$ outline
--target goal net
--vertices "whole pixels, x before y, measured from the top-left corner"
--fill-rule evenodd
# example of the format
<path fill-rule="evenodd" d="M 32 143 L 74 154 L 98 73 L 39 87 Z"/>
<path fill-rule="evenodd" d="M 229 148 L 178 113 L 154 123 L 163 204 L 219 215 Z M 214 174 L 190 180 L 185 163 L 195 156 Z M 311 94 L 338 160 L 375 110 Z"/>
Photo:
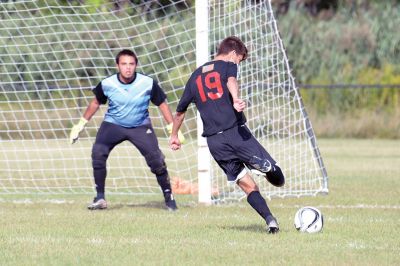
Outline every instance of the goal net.
<path fill-rule="evenodd" d="M 77 123 L 93 96 L 92 89 L 104 78 L 116 72 L 114 56 L 123 48 L 133 49 L 139 57 L 138 71 L 155 78 L 167 94 L 169 104 L 174 113 L 186 81 L 199 62 L 196 56 L 199 46 L 209 48 L 208 58 L 203 58 L 204 62 L 213 58 L 216 46 L 221 40 L 230 35 L 239 36 L 249 48 L 249 58 L 241 64 L 239 78 L 242 96 L 249 103 L 246 112 L 249 127 L 258 139 L 279 163 L 286 177 L 286 185 L 281 188 L 272 187 L 263 177 L 254 176 L 263 194 L 268 197 L 280 197 L 314 195 L 320 192 L 327 192 L 327 177 L 313 131 L 294 81 L 269 1 L 212 1 L 200 1 L 206 9 L 207 15 L 204 19 L 208 29 L 206 38 L 196 41 L 196 9 L 194 1 L 92 1 L 43 1 L 8 0 L 0 2 L 0 141 L 0 194 L 94 194 L 94 186 L 91 163 L 91 149 L 94 139 L 107 107 L 103 106 L 87 125 L 77 142 L 71 146 L 67 141 L 72 124 Z M 168 134 L 161 114 L 155 106 L 151 105 L 149 113 L 165 157 L 175 193 L 190 194 L 197 198 L 198 190 L 198 160 L 197 113 L 193 104 L 188 110 L 182 130 L 187 140 L 180 151 L 172 152 L 168 147 Z M 123 142 L 111 152 L 107 165 L 106 194 L 151 194 L 160 193 L 159 186 L 139 152 L 129 142 Z M 211 158 L 208 162 L 211 196 L 212 200 L 224 201 L 241 199 L 244 195 L 235 187 L 228 186 L 224 175 Z"/>

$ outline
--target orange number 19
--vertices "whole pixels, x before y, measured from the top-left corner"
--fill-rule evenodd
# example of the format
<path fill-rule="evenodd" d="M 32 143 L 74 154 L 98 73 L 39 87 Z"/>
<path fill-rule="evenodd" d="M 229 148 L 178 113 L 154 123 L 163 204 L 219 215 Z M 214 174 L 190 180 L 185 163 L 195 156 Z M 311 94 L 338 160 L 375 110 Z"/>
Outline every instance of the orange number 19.
<path fill-rule="evenodd" d="M 218 89 L 217 90 L 216 92 L 208 92 L 207 95 L 211 100 L 215 100 L 221 98 L 223 94 L 223 89 L 220 78 L 220 74 L 217 72 L 210 72 L 205 76 L 204 80 L 206 88 L 210 90 L 214 89 Z M 200 75 L 196 78 L 196 82 L 197 86 L 202 102 L 206 102 L 207 98 L 205 93 L 201 75 Z"/>

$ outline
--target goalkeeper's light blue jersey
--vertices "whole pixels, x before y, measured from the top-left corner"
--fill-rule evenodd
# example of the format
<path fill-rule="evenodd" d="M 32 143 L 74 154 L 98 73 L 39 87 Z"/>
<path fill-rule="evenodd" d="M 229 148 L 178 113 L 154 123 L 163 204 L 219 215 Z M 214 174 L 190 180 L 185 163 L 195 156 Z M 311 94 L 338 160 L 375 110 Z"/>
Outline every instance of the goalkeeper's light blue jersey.
<path fill-rule="evenodd" d="M 93 91 L 97 99 L 101 104 L 105 104 L 108 99 L 108 109 L 105 115 L 104 121 L 130 128 L 150 123 L 149 113 L 148 109 L 150 100 L 151 101 L 158 106 L 165 101 L 166 97 L 165 94 L 155 81 L 151 78 L 140 73 L 135 73 L 135 78 L 131 83 L 127 84 L 121 82 L 116 74 L 106 78 L 99 83 Z"/>

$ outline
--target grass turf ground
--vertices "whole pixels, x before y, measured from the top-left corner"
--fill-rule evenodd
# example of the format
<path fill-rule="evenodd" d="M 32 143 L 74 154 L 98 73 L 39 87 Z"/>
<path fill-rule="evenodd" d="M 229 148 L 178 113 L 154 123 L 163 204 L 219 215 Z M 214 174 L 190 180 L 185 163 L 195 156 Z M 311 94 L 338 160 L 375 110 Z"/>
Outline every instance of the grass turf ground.
<path fill-rule="evenodd" d="M 110 209 L 103 211 L 88 211 L 85 207 L 90 200 L 87 196 L 64 196 L 0 195 L 0 255 L 1 265 L 230 265 L 400 265 L 400 259 L 400 174 L 400 140 L 329 140 L 318 140 L 328 173 L 330 193 L 326 196 L 280 199 L 273 199 L 267 203 L 280 221 L 281 231 L 278 235 L 266 235 L 263 222 L 245 201 L 234 204 L 207 207 L 198 205 L 192 199 L 181 196 L 177 197 L 180 210 L 175 213 L 164 211 L 161 196 L 112 196 L 108 198 Z M 323 232 L 316 234 L 301 234 L 293 228 L 293 217 L 298 207 L 309 205 L 318 207 L 324 215 L 325 226 Z"/>

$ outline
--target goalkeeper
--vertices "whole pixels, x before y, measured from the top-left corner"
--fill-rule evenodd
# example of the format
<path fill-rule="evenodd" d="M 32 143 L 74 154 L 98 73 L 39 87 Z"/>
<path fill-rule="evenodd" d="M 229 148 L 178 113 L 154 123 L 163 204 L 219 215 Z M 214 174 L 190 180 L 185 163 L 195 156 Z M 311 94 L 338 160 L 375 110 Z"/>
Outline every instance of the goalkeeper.
<path fill-rule="evenodd" d="M 108 108 L 103 121 L 97 133 L 96 139 L 92 149 L 92 164 L 97 194 L 92 203 L 87 208 L 91 210 L 108 208 L 105 198 L 106 162 L 110 153 L 115 146 L 126 140 L 132 143 L 144 157 L 151 171 L 155 175 L 163 193 L 167 209 L 173 211 L 178 210 L 172 193 L 170 180 L 163 154 L 160 149 L 157 138 L 152 127 L 148 110 L 150 101 L 158 107 L 167 123 L 169 133 L 172 129 L 172 115 L 166 100 L 166 95 L 155 80 L 136 71 L 138 60 L 134 52 L 130 50 L 121 50 L 116 57 L 117 73 L 102 80 L 93 90 L 95 96 L 88 106 L 83 116 L 77 124 L 73 126 L 70 135 L 70 141 L 72 145 L 78 138 L 80 133 L 84 128 L 86 124 L 97 111 L 101 104 L 108 104 Z M 184 141 L 183 135 L 180 133 L 180 141 Z"/>
<path fill-rule="evenodd" d="M 272 214 L 265 200 L 260 193 L 257 185 L 247 169 L 263 174 L 273 186 L 283 186 L 285 181 L 281 170 L 270 155 L 255 138 L 245 124 L 246 120 L 243 111 L 246 106 L 245 102 L 239 98 L 239 88 L 237 79 L 238 64 L 247 58 L 247 48 L 241 40 L 234 36 L 224 39 L 218 49 L 216 58 L 212 61 L 206 63 L 194 71 L 187 83 L 184 91 L 176 110 L 169 146 L 174 150 L 180 149 L 181 143 L 178 136 L 178 131 L 184 119 L 186 111 L 190 103 L 194 102 L 200 113 L 204 127 L 203 136 L 207 138 L 208 147 L 212 156 L 227 175 L 228 182 L 236 183 L 246 194 L 248 202 L 266 222 L 268 233 L 277 233 L 279 229 L 278 223 Z"/>

